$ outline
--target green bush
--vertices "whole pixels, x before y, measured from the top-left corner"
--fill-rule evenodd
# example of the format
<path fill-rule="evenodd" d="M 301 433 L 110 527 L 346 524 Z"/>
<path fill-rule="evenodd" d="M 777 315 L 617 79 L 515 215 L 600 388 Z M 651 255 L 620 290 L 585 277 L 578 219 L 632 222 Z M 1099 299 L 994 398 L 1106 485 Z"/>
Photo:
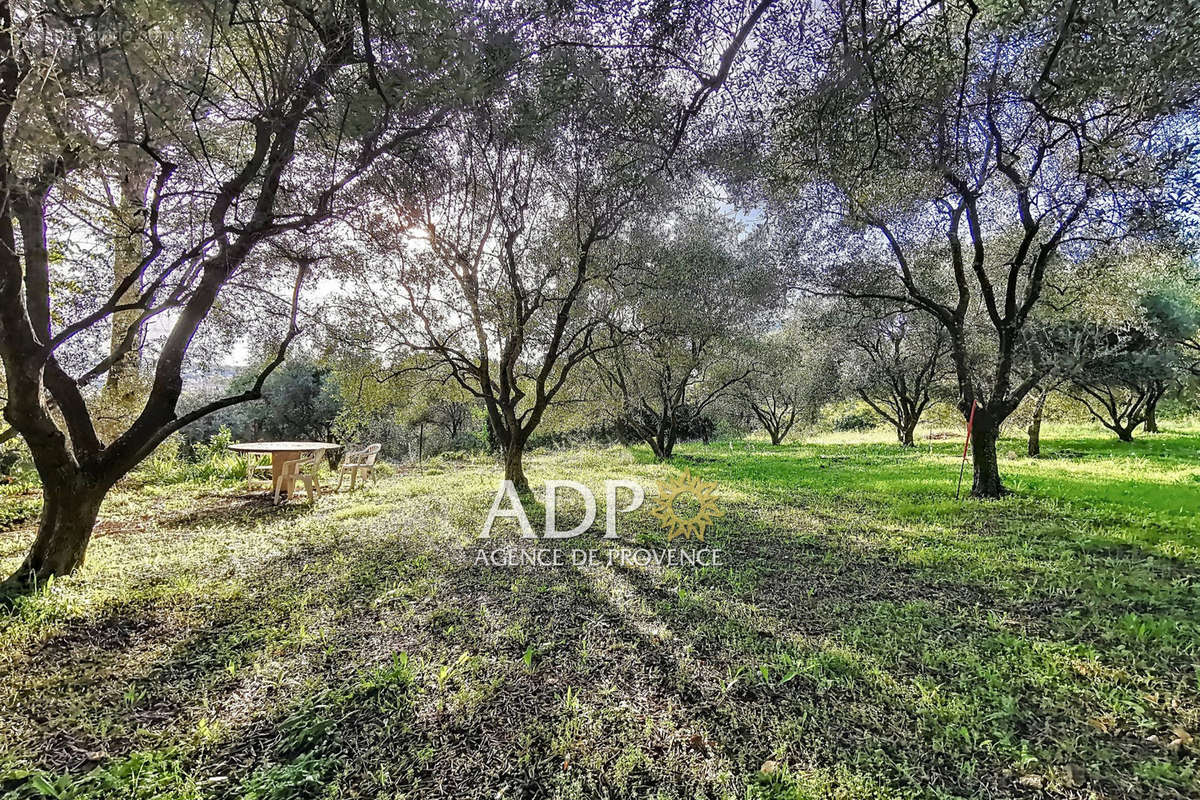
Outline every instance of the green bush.
<path fill-rule="evenodd" d="M 872 429 L 878 425 L 880 421 L 878 416 L 870 410 L 860 407 L 852 410 L 836 419 L 833 424 L 833 429 L 837 431 L 859 431 Z"/>
<path fill-rule="evenodd" d="M 229 427 L 222 427 L 205 442 L 195 443 L 190 459 L 183 452 L 183 439 L 177 434 L 168 438 L 138 467 L 138 474 L 146 483 L 168 485 L 189 482 L 219 482 L 244 480 L 246 476 L 246 458 L 228 448 L 233 440 Z"/>
<path fill-rule="evenodd" d="M 12 484 L 0 487 L 0 531 L 4 531 L 19 527 L 36 519 L 41 509 L 41 498 L 35 493 L 31 493 L 30 487 Z"/>
<path fill-rule="evenodd" d="M 33 487 L 38 486 L 39 480 L 30 453 L 19 437 L 0 446 L 0 485 L 23 485 Z"/>

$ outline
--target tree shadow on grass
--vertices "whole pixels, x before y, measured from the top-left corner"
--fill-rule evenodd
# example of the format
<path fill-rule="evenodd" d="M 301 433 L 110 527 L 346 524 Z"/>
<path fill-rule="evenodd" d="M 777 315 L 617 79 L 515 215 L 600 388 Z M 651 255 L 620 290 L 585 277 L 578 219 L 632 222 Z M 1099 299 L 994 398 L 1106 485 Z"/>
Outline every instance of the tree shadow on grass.
<path fill-rule="evenodd" d="M 26 750 L 25 766 L 78 773 L 138 750 L 193 740 L 201 720 L 219 721 L 226 733 L 186 755 L 197 777 L 229 776 L 228 796 L 236 796 L 243 781 L 308 755 L 339 760 L 340 782 L 364 791 L 384 763 L 398 770 L 394 782 L 446 797 L 493 797 L 499 789 L 530 798 L 550 786 L 585 786 L 592 796 L 635 796 L 655 785 L 692 786 L 702 795 L 721 786 L 708 766 L 722 723 L 714 680 L 700 690 L 681 683 L 673 649 L 642 630 L 587 577 L 575 569 L 500 571 L 453 558 L 410 537 L 382 540 L 352 539 L 336 545 L 309 543 L 268 559 L 241 576 L 236 591 L 201 595 L 149 591 L 68 623 L 62 631 L 29 648 L 22 662 L 55 664 L 52 675 L 14 686 L 19 696 L 60 699 L 64 705 L 29 703 L 32 726 L 7 745 Z M 381 707 L 380 692 L 363 686 L 400 651 L 411 655 L 415 676 L 403 708 Z M 730 762 L 740 773 L 766 756 L 766 742 L 758 742 L 750 754 Z M 325 735 L 296 743 L 295 726 L 327 724 Z M 718 649 L 709 660 L 715 676 L 727 659 Z M 731 701 L 758 696 L 738 688 Z M 573 710 L 565 700 L 573 690 L 579 706 Z"/>
<path fill-rule="evenodd" d="M 1014 794 L 1009 750 L 943 733 L 970 724 L 1050 751 L 1055 736 L 1093 731 L 1061 756 L 1092 753 L 1103 735 L 1086 726 L 1087 707 L 1067 708 L 1024 675 L 987 673 L 985 661 L 1040 647 L 1049 629 L 1004 588 L 901 560 L 895 550 L 832 535 L 817 516 L 810 536 L 778 528 L 743 504 L 733 506 L 710 542 L 726 550 L 726 568 L 660 573 L 625 566 L 510 570 L 473 563 L 474 548 L 444 538 L 380 534 L 387 517 L 346 523 L 336 539 L 322 534 L 240 567 L 229 582 L 213 577 L 191 588 L 157 580 L 134 585 L 131 598 L 67 622 L 60 632 L 32 645 L 7 670 L 20 701 L 6 699 L 10 718 L 25 719 L 7 745 L 27 765 L 77 773 L 144 748 L 180 747 L 177 757 L 212 796 L 239 797 L 249 784 L 272 786 L 286 796 L 303 796 L 305 774 L 352 794 L 418 793 L 423 797 L 643 796 L 659 787 L 700 798 L 738 791 L 768 758 L 815 770 L 841 765 L 891 787 Z M 1135 762 L 1149 747 L 1139 739 L 1117 741 L 1114 774 L 1094 777 L 1096 787 L 1124 791 Z M 946 712 L 913 699 L 919 688 L 945 694 Z M 1023 710 L 995 719 L 1003 696 L 1022 696 Z M 983 699 L 973 699 L 961 673 L 992 685 Z M 989 611 L 1017 622 L 1010 630 L 987 619 Z M 578 541 L 580 547 L 606 545 L 592 536 Z M 49 677 L 28 667 L 53 664 Z"/>
<path fill-rule="evenodd" d="M 305 516 L 313 513 L 318 509 L 314 504 L 292 501 L 277 506 L 271 496 L 258 493 L 215 496 L 222 502 L 183 513 L 162 516 L 160 523 L 163 527 L 184 528 L 209 525 L 240 524 L 257 521 L 275 522 Z"/>
<path fill-rule="evenodd" d="M 1165 729 L 1177 715 L 1172 701 L 1196 711 L 1198 697 L 1169 680 L 1134 678 L 1119 667 L 1144 668 L 1125 642 L 1111 639 L 1109 630 L 1079 630 L 1078 611 L 1104 605 L 1110 598 L 1082 592 L 1050 620 L 1033 615 L 1027 602 L 983 585 L 948 586 L 942 576 L 890 562 L 887 556 L 832 542 L 797 549 L 769 529 L 741 519 L 738 540 L 749 543 L 736 563 L 772 562 L 778 569 L 764 574 L 751 592 L 721 592 L 718 602 L 692 603 L 678 597 L 687 580 L 624 567 L 620 576 L 675 634 L 675 652 L 722 660 L 745 670 L 764 695 L 739 696 L 717 728 L 751 739 L 775 732 L 788 761 L 822 769 L 841 764 L 867 764 L 894 787 L 938 787 L 958 794 L 1004 796 L 1023 792 L 1015 782 L 1024 759 L 1032 753 L 1042 759 L 1040 768 L 1065 769 L 1068 764 L 1104 764 L 1085 777 L 1087 788 L 1128 796 L 1145 790 L 1142 769 L 1165 758 L 1184 776 L 1194 759 L 1183 753 L 1169 754 L 1134 731 L 1118 736 L 1103 728 L 1114 696 L 1133 702 L 1150 690 L 1175 697 L 1145 711 L 1145 721 Z M 803 735 L 795 743 L 769 728 L 754 728 L 757 713 L 799 720 Z M 1170 675 L 1189 658 L 1185 634 L 1175 641 L 1175 658 L 1166 653 L 1150 674 Z M 832 579 L 823 565 L 832 551 L 838 566 Z M 1081 643 L 1096 651 L 1095 662 L 1076 650 Z M 780 683 L 798 663 L 802 668 L 796 677 Z M 913 696 L 933 690 L 938 702 Z M 968 738 L 954 744 L 960 725 Z M 1150 794 L 1174 792 L 1162 784 Z M 1177 620 L 1189 614 L 1176 608 Z"/>

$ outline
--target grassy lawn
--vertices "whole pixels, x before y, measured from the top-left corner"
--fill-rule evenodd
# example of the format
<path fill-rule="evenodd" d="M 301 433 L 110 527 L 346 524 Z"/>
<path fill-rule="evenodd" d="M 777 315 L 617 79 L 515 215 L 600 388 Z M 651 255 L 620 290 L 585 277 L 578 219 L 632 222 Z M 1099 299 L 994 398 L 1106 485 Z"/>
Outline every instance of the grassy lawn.
<path fill-rule="evenodd" d="M 1049 429 L 1042 460 L 1022 458 L 1023 440 L 1002 441 L 1002 470 L 1016 496 L 994 504 L 953 500 L 961 442 L 949 438 L 904 453 L 880 435 L 836 436 L 773 449 L 761 442 L 686 446 L 668 466 L 626 448 L 538 453 L 527 461 L 531 482 L 569 478 L 594 486 L 601 505 L 596 528 L 569 546 L 666 546 L 665 534 L 645 508 L 620 518 L 621 543 L 602 540 L 604 479 L 631 477 L 649 485 L 684 468 L 717 483 L 723 515 L 705 542 L 722 550 L 721 567 L 683 568 L 625 565 L 500 568 L 476 563 L 479 528 L 495 493 L 498 470 L 486 461 L 436 461 L 362 492 L 276 510 L 232 483 L 126 486 L 108 500 L 84 570 L 0 617 L 0 792 L 12 797 L 267 798 L 949 797 L 953 796 L 1196 797 L 1200 789 L 1200 427 L 1125 444 L 1089 429 Z M 0 568 L 14 568 L 32 533 L 27 529 L 0 534 Z M 509 520 L 487 547 L 521 543 Z M 528 506 L 536 530 L 544 511 Z"/>

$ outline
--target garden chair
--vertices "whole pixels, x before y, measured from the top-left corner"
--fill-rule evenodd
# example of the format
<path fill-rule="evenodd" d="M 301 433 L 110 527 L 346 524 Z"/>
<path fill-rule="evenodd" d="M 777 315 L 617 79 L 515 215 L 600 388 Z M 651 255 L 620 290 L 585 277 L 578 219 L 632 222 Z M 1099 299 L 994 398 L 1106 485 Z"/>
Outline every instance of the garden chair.
<path fill-rule="evenodd" d="M 265 481 L 269 486 L 272 481 L 272 471 L 270 457 L 262 454 L 248 454 L 246 470 L 247 491 L 252 492 L 255 488 L 255 481 Z"/>
<path fill-rule="evenodd" d="M 359 451 L 350 452 L 346 454 L 339 468 L 339 479 L 336 491 L 340 491 L 345 475 L 350 474 L 350 492 L 354 490 L 357 478 L 361 475 L 363 483 L 372 476 L 377 457 L 383 445 L 375 443 Z"/>
<path fill-rule="evenodd" d="M 309 503 L 313 502 L 315 496 L 319 496 L 320 488 L 318 472 L 323 455 L 323 451 L 317 450 L 306 454 L 296 459 L 286 461 L 283 465 L 281 472 L 274 489 L 274 503 L 278 505 L 281 501 L 281 492 L 286 490 L 291 495 L 295 494 L 297 482 L 302 482 L 305 486 Z"/>

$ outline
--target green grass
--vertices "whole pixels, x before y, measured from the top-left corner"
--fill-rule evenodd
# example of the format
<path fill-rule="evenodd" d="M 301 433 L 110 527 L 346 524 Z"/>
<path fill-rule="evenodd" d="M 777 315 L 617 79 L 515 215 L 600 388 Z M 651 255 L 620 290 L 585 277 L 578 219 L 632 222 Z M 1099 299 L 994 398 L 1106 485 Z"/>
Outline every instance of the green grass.
<path fill-rule="evenodd" d="M 672 797 L 826 798 L 995 796 L 1192 797 L 1200 786 L 1200 428 L 1165 433 L 1125 445 L 1084 427 L 1047 430 L 1042 459 L 1025 459 L 1019 438 L 1002 441 L 1002 471 L 1016 495 L 996 503 L 953 500 L 961 442 L 949 438 L 903 452 L 879 434 L 835 435 L 778 449 L 757 441 L 684 446 L 667 466 L 636 449 L 542 452 L 527 459 L 535 491 L 549 478 L 580 480 L 596 489 L 603 526 L 603 480 L 630 477 L 649 485 L 684 468 L 718 484 L 723 515 L 705 542 L 722 550 L 722 567 L 609 566 L 507 569 L 475 564 L 478 531 L 496 489 L 497 469 L 485 460 L 442 461 L 355 493 L 277 510 L 230 484 L 129 485 L 107 501 L 85 568 L 0 618 L 0 792 L 16 798 L 533 798 Z M 620 521 L 621 546 L 667 544 L 648 504 Z M 14 567 L 32 533 L 28 528 L 0 534 L 0 568 Z M 502 522 L 489 547 L 520 543 L 511 522 Z M 568 546 L 608 548 L 598 528 Z M 539 529 L 543 509 L 530 503 L 531 522 Z"/>

